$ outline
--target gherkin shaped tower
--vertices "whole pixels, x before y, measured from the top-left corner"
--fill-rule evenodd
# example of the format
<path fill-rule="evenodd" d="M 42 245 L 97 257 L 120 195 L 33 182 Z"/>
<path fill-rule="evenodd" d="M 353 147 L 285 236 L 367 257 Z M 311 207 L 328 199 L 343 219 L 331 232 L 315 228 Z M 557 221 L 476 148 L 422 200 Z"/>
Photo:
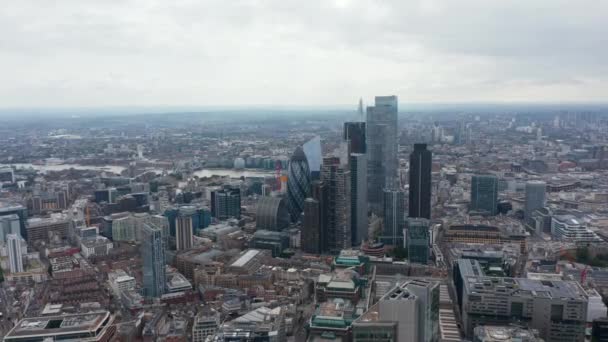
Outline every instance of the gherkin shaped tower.
<path fill-rule="evenodd" d="M 290 160 L 288 172 L 287 191 L 288 203 L 291 219 L 294 223 L 298 220 L 303 210 L 304 201 L 308 196 L 310 189 L 311 179 L 309 165 L 305 154 L 302 148 L 298 147 L 294 152 Z"/>

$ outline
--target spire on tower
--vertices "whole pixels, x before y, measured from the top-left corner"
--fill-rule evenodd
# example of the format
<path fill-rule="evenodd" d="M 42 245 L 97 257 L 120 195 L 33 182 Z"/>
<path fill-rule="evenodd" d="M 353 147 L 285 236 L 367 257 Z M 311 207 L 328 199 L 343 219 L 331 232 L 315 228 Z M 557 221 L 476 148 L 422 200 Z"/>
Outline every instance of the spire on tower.
<path fill-rule="evenodd" d="M 364 120 L 363 103 L 362 98 L 360 98 L 358 106 L 358 110 L 359 118 L 361 121 L 366 121 Z"/>

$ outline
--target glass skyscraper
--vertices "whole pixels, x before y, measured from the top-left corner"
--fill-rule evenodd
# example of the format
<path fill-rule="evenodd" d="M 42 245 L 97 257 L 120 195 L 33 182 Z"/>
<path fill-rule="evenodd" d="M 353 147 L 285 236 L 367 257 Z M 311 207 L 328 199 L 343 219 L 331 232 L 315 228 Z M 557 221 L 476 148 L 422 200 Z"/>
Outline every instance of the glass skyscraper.
<path fill-rule="evenodd" d="M 407 220 L 407 238 L 408 260 L 412 263 L 428 264 L 430 251 L 430 245 L 429 222 L 427 219 L 419 218 L 411 218 Z"/>
<path fill-rule="evenodd" d="M 384 230 L 380 240 L 388 245 L 403 247 L 404 243 L 405 215 L 405 193 L 400 190 L 384 190 L 384 208 L 383 212 L 384 218 Z"/>
<path fill-rule="evenodd" d="M 398 123 L 398 102 L 396 96 L 377 96 L 375 99 L 375 106 L 367 107 L 366 138 L 366 146 L 368 157 L 368 198 L 370 210 L 378 216 L 382 216 L 383 212 L 383 189 L 395 189 L 398 185 L 398 158 L 397 151 L 398 143 L 397 139 Z"/>
<path fill-rule="evenodd" d="M 491 215 L 496 215 L 498 204 L 498 178 L 493 175 L 473 175 L 471 181 L 471 204 L 470 209 L 473 211 L 485 212 Z"/>
<path fill-rule="evenodd" d="M 163 240 L 163 233 L 161 228 L 151 223 L 144 223 L 142 230 L 142 237 L 141 252 L 143 263 L 143 295 L 146 297 L 159 297 L 165 293 L 165 252 Z"/>
<path fill-rule="evenodd" d="M 428 150 L 426 144 L 414 144 L 414 151 L 410 154 L 409 177 L 409 209 L 408 216 L 415 218 L 422 218 L 431 219 L 431 177 L 432 153 Z"/>
<path fill-rule="evenodd" d="M 310 191 L 311 178 L 310 177 L 310 171 L 307 158 L 302 148 L 298 147 L 294 152 L 290 160 L 288 173 L 287 188 L 288 205 L 292 221 L 295 222 L 299 219 L 302 212 L 305 199 L 307 198 Z"/>

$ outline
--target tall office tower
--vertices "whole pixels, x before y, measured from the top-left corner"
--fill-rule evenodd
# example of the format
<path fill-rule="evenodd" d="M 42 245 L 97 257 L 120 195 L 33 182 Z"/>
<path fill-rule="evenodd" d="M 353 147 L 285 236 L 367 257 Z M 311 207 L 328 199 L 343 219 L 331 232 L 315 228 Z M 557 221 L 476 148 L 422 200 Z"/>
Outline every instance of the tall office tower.
<path fill-rule="evenodd" d="M 24 272 L 22 253 L 21 244 L 21 237 L 17 234 L 8 234 L 7 239 L 9 262 L 9 268 L 11 273 L 19 273 Z"/>
<path fill-rule="evenodd" d="M 347 142 L 348 148 L 348 154 L 355 153 L 366 153 L 366 126 L 365 122 L 344 122 L 343 140 Z"/>
<path fill-rule="evenodd" d="M 345 166 L 340 164 L 340 159 L 337 157 L 328 157 L 323 159 L 323 164 L 321 172 L 321 179 L 327 186 L 327 229 L 325 230 L 327 235 L 327 249 L 334 252 L 352 247 L 351 221 L 350 172 Z"/>
<path fill-rule="evenodd" d="M 528 181 L 525 185 L 525 200 L 524 217 L 526 224 L 531 218 L 531 216 L 534 210 L 541 208 L 545 206 L 546 194 L 546 183 L 541 181 Z"/>
<path fill-rule="evenodd" d="M 358 108 L 357 112 L 360 120 L 364 120 L 364 119 L 363 101 L 361 97 L 358 104 Z"/>
<path fill-rule="evenodd" d="M 193 244 L 193 223 L 192 216 L 187 213 L 180 213 L 176 219 L 176 250 L 183 250 L 192 248 Z"/>
<path fill-rule="evenodd" d="M 304 203 L 304 210 L 302 226 L 301 243 L 301 250 L 307 253 L 318 254 L 322 253 L 321 244 L 321 230 L 322 226 L 321 207 L 319 201 L 312 198 L 307 198 Z"/>
<path fill-rule="evenodd" d="M 313 181 L 311 185 L 311 197 L 306 199 L 304 206 L 304 212 L 301 242 L 302 250 L 308 253 L 318 254 L 327 251 L 327 230 L 329 218 L 328 215 L 328 186 L 321 181 Z"/>
<path fill-rule="evenodd" d="M 386 244 L 397 247 L 404 247 L 404 229 L 406 228 L 405 215 L 405 193 L 400 190 L 390 190 L 386 189 L 384 192 L 384 208 L 383 212 L 384 222 L 384 226 L 383 233 L 380 240 Z"/>
<path fill-rule="evenodd" d="M 225 220 L 231 218 L 235 218 L 240 219 L 241 215 L 241 196 L 240 189 L 236 187 L 227 186 L 223 189 L 211 192 L 211 211 L 213 216 L 219 220 Z"/>
<path fill-rule="evenodd" d="M 351 153 L 349 157 L 350 181 L 350 199 L 351 221 L 351 237 L 353 246 L 359 246 L 364 241 L 368 239 L 368 222 L 367 215 L 368 211 L 367 182 L 367 155 L 360 153 Z"/>
<path fill-rule="evenodd" d="M 299 219 L 303 209 L 304 200 L 307 198 L 310 191 L 310 184 L 311 182 L 309 165 L 305 154 L 302 148 L 298 147 L 294 152 L 290 160 L 288 173 L 287 190 L 288 205 L 292 221 L 295 222 Z"/>
<path fill-rule="evenodd" d="M 302 148 L 308 162 L 308 166 L 310 171 L 310 176 L 311 180 L 318 180 L 320 177 L 320 171 L 322 163 L 322 152 L 321 141 L 320 136 L 316 136 L 303 144 Z"/>
<path fill-rule="evenodd" d="M 429 222 L 427 219 L 419 218 L 411 218 L 407 220 L 407 238 L 408 260 L 412 263 L 428 264 L 430 252 L 430 245 Z"/>
<path fill-rule="evenodd" d="M 7 235 L 12 234 L 20 234 L 20 221 L 19 217 L 15 214 L 11 214 L 9 215 L 4 215 L 0 216 L 0 244 L 6 242 Z"/>
<path fill-rule="evenodd" d="M 470 209 L 473 211 L 478 211 L 487 213 L 491 215 L 496 215 L 498 206 L 498 178 L 493 175 L 473 175 L 471 181 L 471 204 Z"/>
<path fill-rule="evenodd" d="M 409 209 L 408 216 L 415 218 L 422 218 L 431 219 L 431 177 L 432 153 L 428 150 L 426 144 L 414 144 L 414 151 L 410 154 L 409 185 Z"/>
<path fill-rule="evenodd" d="M 165 252 L 163 240 L 163 233 L 161 228 L 151 223 L 144 223 L 142 231 L 142 236 L 141 253 L 143 261 L 143 293 L 145 297 L 159 297 L 165 293 Z"/>
<path fill-rule="evenodd" d="M 366 145 L 368 156 L 368 197 L 370 210 L 378 216 L 382 216 L 383 200 L 383 189 L 393 189 L 398 187 L 398 133 L 398 108 L 396 96 L 379 96 L 375 98 L 375 106 L 367 108 L 366 137 L 367 141 Z"/>

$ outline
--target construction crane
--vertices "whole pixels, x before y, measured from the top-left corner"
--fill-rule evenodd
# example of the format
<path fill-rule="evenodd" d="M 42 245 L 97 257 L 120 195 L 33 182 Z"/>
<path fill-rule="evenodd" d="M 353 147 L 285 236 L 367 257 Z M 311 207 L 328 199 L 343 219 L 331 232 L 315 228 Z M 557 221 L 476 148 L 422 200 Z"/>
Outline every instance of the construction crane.
<path fill-rule="evenodd" d="M 587 277 L 587 273 L 589 268 L 589 265 L 586 265 L 584 269 L 582 271 L 580 277 L 580 282 L 582 286 L 585 286 Z"/>

